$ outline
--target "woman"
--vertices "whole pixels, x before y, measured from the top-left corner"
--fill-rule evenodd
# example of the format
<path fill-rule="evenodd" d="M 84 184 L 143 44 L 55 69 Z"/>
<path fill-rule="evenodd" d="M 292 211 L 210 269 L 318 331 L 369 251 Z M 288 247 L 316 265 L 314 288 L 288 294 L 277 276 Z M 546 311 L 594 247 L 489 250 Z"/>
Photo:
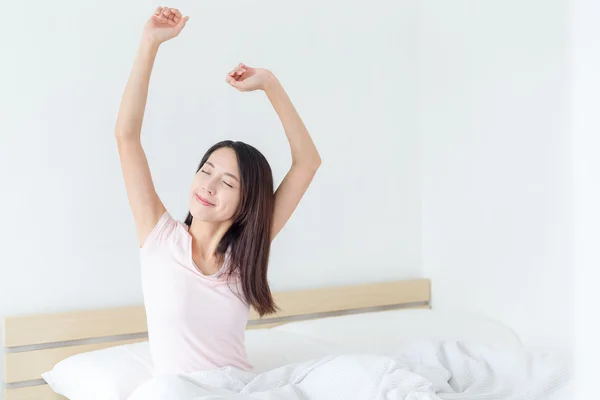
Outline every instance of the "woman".
<path fill-rule="evenodd" d="M 253 147 L 241 142 L 224 141 L 212 146 L 202 158 L 191 187 L 189 213 L 184 223 L 173 218 L 165 208 L 155 191 L 146 157 L 141 144 L 140 135 L 152 67 L 160 45 L 179 35 L 188 20 L 177 9 L 159 7 L 145 25 L 135 61 L 122 98 L 115 131 L 128 198 L 136 226 L 141 255 L 142 283 L 148 325 L 150 349 L 156 374 L 184 373 L 228 366 L 249 370 L 253 367 L 246 359 L 244 335 L 250 305 L 262 316 L 277 311 L 267 280 L 267 268 L 271 242 L 289 219 L 309 185 L 322 161 L 309 134 L 281 85 L 270 71 L 240 64 L 227 74 L 225 82 L 242 92 L 260 90 L 265 92 L 282 122 L 292 153 L 292 166 L 274 195 L 271 169 L 264 156 Z"/>

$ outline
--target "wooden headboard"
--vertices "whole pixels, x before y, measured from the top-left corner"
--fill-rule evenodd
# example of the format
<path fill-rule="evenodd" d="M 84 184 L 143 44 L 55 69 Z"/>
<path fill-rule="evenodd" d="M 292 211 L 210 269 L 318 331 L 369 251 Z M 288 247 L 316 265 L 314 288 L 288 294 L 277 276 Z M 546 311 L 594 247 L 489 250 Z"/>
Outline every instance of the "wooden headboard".
<path fill-rule="evenodd" d="M 142 305 L 116 308 L 76 311 L 60 313 L 8 317 L 4 319 L 4 364 L 5 400 L 56 400 L 64 398 L 54 393 L 41 378 L 42 373 L 50 370 L 58 362 L 74 354 L 130 343 L 147 340 L 146 316 Z M 327 317 L 343 314 L 369 312 L 392 308 L 429 308 L 430 296 L 430 283 L 427 278 L 361 285 L 274 293 L 275 301 L 282 310 L 278 313 L 261 319 L 252 309 L 247 329 L 268 328 L 293 321 Z"/>

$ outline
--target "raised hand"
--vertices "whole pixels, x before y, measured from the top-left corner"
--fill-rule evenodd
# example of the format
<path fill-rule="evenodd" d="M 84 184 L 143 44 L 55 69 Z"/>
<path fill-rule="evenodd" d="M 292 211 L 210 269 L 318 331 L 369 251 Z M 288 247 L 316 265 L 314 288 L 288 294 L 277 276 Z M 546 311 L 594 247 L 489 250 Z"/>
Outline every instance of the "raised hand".
<path fill-rule="evenodd" d="M 226 75 L 226 82 L 238 90 L 244 92 L 258 90 L 264 90 L 271 84 L 276 82 L 276 78 L 272 72 L 266 69 L 260 68 L 253 68 L 241 63 Z"/>
<path fill-rule="evenodd" d="M 164 7 L 159 6 L 147 22 L 144 28 L 143 35 L 144 39 L 154 44 L 160 45 L 162 43 L 178 36 L 179 34 L 185 26 L 190 16 L 183 17 L 179 10 L 174 8 Z"/>

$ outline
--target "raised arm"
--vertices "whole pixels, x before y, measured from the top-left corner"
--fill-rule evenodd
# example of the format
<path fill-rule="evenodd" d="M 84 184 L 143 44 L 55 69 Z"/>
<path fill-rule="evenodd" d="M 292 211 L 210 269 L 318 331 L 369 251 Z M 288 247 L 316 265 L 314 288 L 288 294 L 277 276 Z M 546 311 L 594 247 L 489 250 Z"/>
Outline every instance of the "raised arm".
<path fill-rule="evenodd" d="M 143 247 L 144 242 L 162 214 L 166 211 L 154 188 L 146 156 L 141 144 L 141 129 L 146 104 L 151 73 L 158 50 L 160 45 L 166 41 L 177 36 L 184 27 L 188 17 L 182 17 L 178 10 L 164 7 L 158 7 L 145 26 L 132 69 L 122 98 L 116 123 L 115 132 L 123 175 L 129 202 L 137 229 L 139 245 Z"/>
<path fill-rule="evenodd" d="M 229 73 L 226 79 L 229 84 L 240 91 L 250 91 L 260 89 L 265 91 L 282 124 L 290 146 L 292 158 L 292 166 L 275 192 L 275 207 L 271 232 L 271 241 L 279 233 L 291 216 L 302 198 L 321 164 L 321 159 L 309 133 L 284 89 L 273 73 L 266 69 L 252 68 L 240 63 L 236 68 Z"/>

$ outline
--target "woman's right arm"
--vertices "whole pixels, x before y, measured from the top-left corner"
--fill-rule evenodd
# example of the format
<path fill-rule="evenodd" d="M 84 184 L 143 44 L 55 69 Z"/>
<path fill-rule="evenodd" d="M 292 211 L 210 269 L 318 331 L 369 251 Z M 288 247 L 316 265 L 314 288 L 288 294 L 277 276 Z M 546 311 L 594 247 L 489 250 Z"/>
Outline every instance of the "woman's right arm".
<path fill-rule="evenodd" d="M 137 229 L 139 245 L 141 247 L 161 216 L 166 210 L 155 190 L 146 156 L 141 144 L 141 129 L 146 104 L 151 73 L 160 44 L 178 35 L 184 27 L 188 17 L 183 18 L 178 10 L 159 7 L 152 16 L 146 25 L 122 99 L 116 123 L 115 132 L 121 164 L 129 202 Z"/>

